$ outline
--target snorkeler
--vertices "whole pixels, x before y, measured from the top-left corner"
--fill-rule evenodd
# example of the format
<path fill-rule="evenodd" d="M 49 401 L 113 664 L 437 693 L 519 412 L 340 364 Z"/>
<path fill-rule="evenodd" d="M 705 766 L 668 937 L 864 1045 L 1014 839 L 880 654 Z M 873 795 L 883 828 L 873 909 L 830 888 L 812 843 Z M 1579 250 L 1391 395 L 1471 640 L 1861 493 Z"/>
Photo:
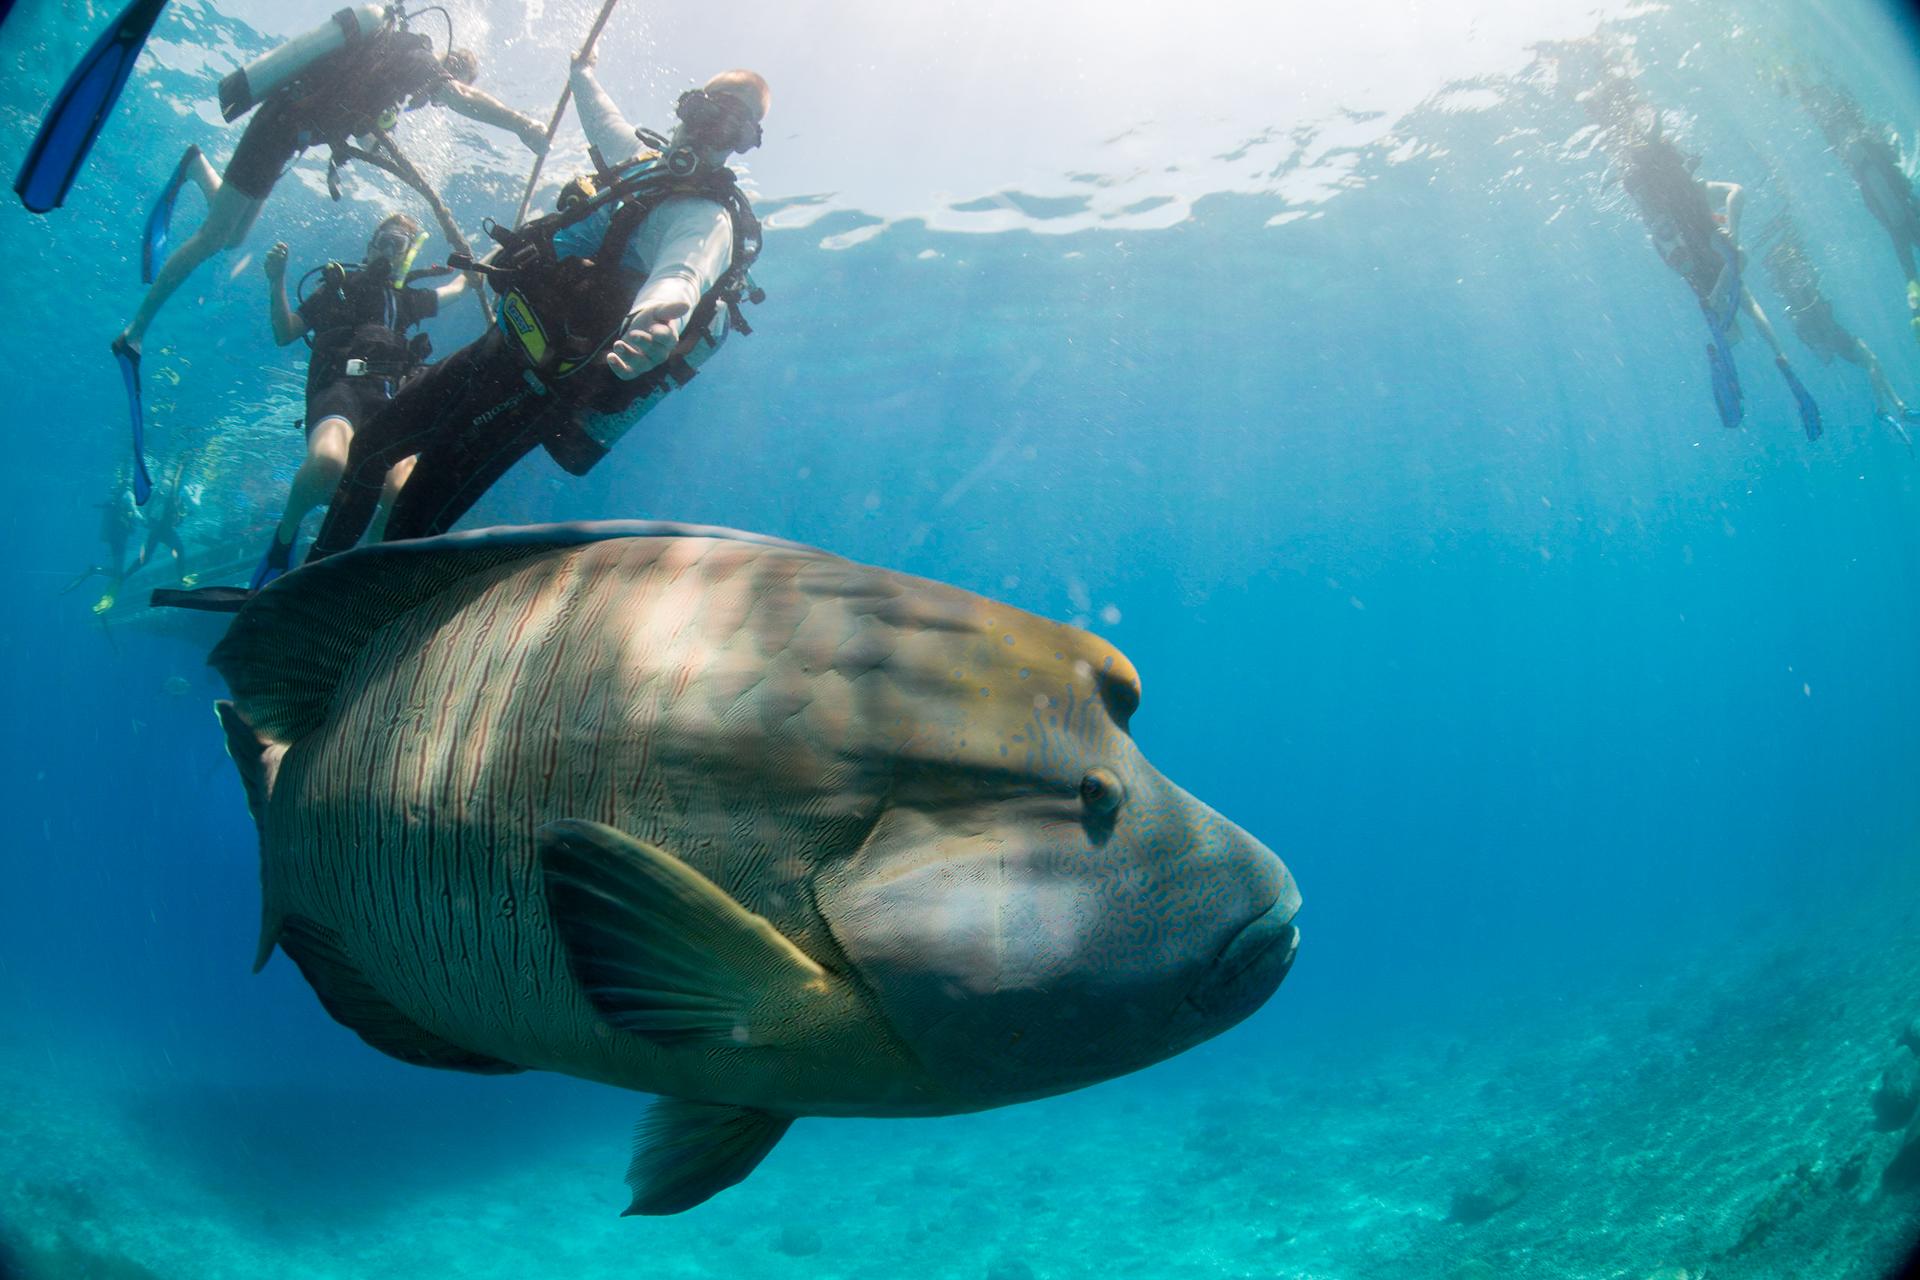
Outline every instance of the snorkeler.
<path fill-rule="evenodd" d="M 265 257 L 264 270 L 269 282 L 269 313 L 274 339 L 283 347 L 310 333 L 311 354 L 306 387 L 306 456 L 295 475 L 282 518 L 251 584 L 256 589 L 288 569 L 304 516 L 327 500 L 340 479 L 355 432 L 381 409 L 405 381 L 423 368 L 431 347 L 424 333 L 407 339 L 406 330 L 435 315 L 467 286 L 464 274 L 435 289 L 411 286 L 423 273 L 409 270 L 427 236 L 410 216 L 397 212 L 381 222 L 369 240 L 363 264 L 328 263 L 308 273 L 319 281 L 297 307 L 290 307 L 285 279 L 288 246 L 277 242 Z M 403 458 L 385 476 L 374 537 L 412 464 Z"/>
<path fill-rule="evenodd" d="M 383 126 L 404 101 L 416 106 L 437 102 L 467 117 L 516 133 L 532 151 L 545 146 L 544 126 L 471 86 L 479 65 L 472 51 L 452 48 L 443 58 L 434 58 L 428 37 L 408 31 L 392 16 L 399 11 L 365 5 L 340 11 L 327 25 L 293 40 L 221 82 L 222 112 L 231 120 L 258 106 L 222 175 L 217 176 L 196 145 L 188 147 L 148 224 L 143 257 L 152 285 L 131 322 L 111 343 L 128 387 L 136 434 L 139 430 L 138 363 L 144 335 L 158 310 L 200 264 L 218 250 L 237 246 L 247 235 L 288 162 L 311 145 L 329 145 L 340 159 L 349 140 Z M 208 212 L 201 226 L 152 273 L 156 247 L 164 246 L 174 198 L 190 178 L 208 198 Z"/>
<path fill-rule="evenodd" d="M 1711 337 L 1707 350 L 1716 406 L 1725 427 L 1739 427 L 1743 416 L 1743 396 L 1730 348 L 1739 338 L 1738 318 L 1744 312 L 1775 356 L 1775 362 L 1796 401 L 1807 440 L 1816 440 L 1823 433 L 1818 407 L 1799 380 L 1769 322 L 1741 278 L 1746 259 L 1738 238 L 1745 191 L 1735 183 L 1705 182 L 1694 176 L 1694 167 L 1661 132 L 1657 113 L 1650 131 L 1636 133 L 1619 155 L 1622 185 L 1636 202 L 1662 260 L 1692 288 L 1707 320 Z"/>
<path fill-rule="evenodd" d="M 307 560 L 350 549 L 365 534 L 392 466 L 417 453 L 417 465 L 395 502 L 385 532 L 387 541 L 445 532 L 517 461 L 541 445 L 570 473 L 583 476 L 631 426 L 676 386 L 684 385 L 732 329 L 747 332 L 738 302 L 761 298 L 746 272 L 759 250 L 759 225 L 725 160 L 758 144 L 770 94 L 764 79 L 750 71 L 728 71 L 681 95 L 676 108 L 681 122 L 671 139 L 646 136 L 659 150 L 646 152 L 592 76 L 587 59 L 572 72 L 583 124 L 598 157 L 599 172 L 567 184 L 557 212 L 514 231 L 498 229 L 499 250 L 480 266 L 501 298 L 497 326 L 408 385 L 353 439 L 346 470 Z M 472 264 L 454 254 L 449 263 L 466 269 Z"/>
<path fill-rule="evenodd" d="M 1783 300 L 1797 337 L 1829 367 L 1837 357 L 1862 369 L 1868 376 L 1874 400 L 1875 414 L 1912 452 L 1913 444 L 1905 424 L 1913 420 L 1907 406 L 1894 391 L 1878 359 L 1866 343 L 1839 324 L 1830 301 L 1824 296 L 1818 275 L 1801 242 L 1797 231 L 1782 215 L 1780 237 L 1764 257 L 1774 288 Z"/>
<path fill-rule="evenodd" d="M 1800 99 L 1855 180 L 1867 209 L 1886 231 L 1907 281 L 1907 301 L 1915 339 L 1920 341 L 1920 269 L 1916 266 L 1915 247 L 1920 244 L 1920 208 L 1908 177 L 1901 166 L 1899 152 L 1885 130 L 1869 124 L 1854 99 L 1844 90 L 1832 84 L 1801 85 Z"/>

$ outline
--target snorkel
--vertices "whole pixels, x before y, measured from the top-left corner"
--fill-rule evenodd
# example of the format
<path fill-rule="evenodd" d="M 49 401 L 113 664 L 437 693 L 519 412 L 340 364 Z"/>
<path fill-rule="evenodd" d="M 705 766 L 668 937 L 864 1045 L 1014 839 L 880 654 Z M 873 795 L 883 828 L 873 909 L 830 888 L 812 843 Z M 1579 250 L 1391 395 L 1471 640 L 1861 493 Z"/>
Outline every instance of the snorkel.
<path fill-rule="evenodd" d="M 389 282 L 395 290 L 401 289 L 405 286 L 414 261 L 429 239 L 429 233 L 423 230 L 413 236 L 404 252 L 396 259 L 390 261 L 389 270 Z"/>
<path fill-rule="evenodd" d="M 369 270 L 384 270 L 390 284 L 395 290 L 404 287 L 413 263 L 429 238 L 427 231 L 415 229 L 410 219 L 402 219 L 397 216 L 381 225 L 369 241 L 364 267 Z"/>

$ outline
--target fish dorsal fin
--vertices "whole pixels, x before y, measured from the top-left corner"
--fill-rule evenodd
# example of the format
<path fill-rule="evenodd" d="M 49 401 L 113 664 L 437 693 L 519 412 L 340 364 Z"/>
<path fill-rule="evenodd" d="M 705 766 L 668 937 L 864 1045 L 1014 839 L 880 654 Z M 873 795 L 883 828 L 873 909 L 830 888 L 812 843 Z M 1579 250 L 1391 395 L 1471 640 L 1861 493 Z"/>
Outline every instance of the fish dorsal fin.
<path fill-rule="evenodd" d="M 507 547 L 419 554 L 376 546 L 302 568 L 275 581 L 248 602 L 208 659 L 226 680 L 253 731 L 275 742 L 292 743 L 321 724 L 342 673 L 378 629 L 471 576 L 539 553 L 538 547 Z"/>
<path fill-rule="evenodd" d="M 600 1016 L 613 1028 L 633 1032 L 663 1046 L 793 1046 L 827 1036 L 863 1013 L 850 987 L 816 963 L 764 918 L 746 909 L 707 878 L 671 854 L 599 823 L 568 819 L 542 827 L 537 833 L 548 901 L 574 976 Z"/>
<path fill-rule="evenodd" d="M 208 659 L 227 681 L 245 721 L 266 741 L 291 743 L 317 727 L 324 719 L 341 675 L 377 630 L 462 581 L 505 564 L 595 542 L 636 537 L 690 537 L 721 538 L 812 552 L 794 543 L 724 529 L 661 522 L 609 521 L 488 529 L 405 542 L 367 546 L 305 566 L 274 581 L 248 601 Z"/>
<path fill-rule="evenodd" d="M 523 1067 L 463 1048 L 422 1028 L 387 1000 L 349 957 L 329 930 L 294 915 L 281 922 L 278 941 L 283 951 L 294 961 L 330 1016 L 354 1032 L 371 1047 L 407 1063 L 479 1074 L 509 1074 L 524 1071 Z"/>
<path fill-rule="evenodd" d="M 693 1207 L 744 1179 L 775 1146 L 792 1122 L 791 1118 L 740 1106 L 660 1098 L 636 1127 L 634 1154 L 625 1178 L 635 1197 L 623 1215 L 672 1215 Z"/>

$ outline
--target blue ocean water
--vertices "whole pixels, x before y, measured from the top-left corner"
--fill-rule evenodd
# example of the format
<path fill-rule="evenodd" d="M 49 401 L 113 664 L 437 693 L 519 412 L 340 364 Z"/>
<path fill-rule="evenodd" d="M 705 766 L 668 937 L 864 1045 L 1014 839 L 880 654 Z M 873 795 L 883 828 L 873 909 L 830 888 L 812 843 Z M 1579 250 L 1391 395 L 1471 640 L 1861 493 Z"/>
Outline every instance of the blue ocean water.
<path fill-rule="evenodd" d="M 832 114 L 873 50 L 795 35 L 845 19 L 748 7 L 610 29 L 647 68 L 608 84 L 633 116 L 664 124 L 681 41 L 766 71 L 777 92 L 766 152 L 748 156 L 769 225 L 754 325 L 582 481 L 534 456 L 487 496 L 467 525 L 642 516 L 749 528 L 967 588 L 1106 635 L 1144 676 L 1134 735 L 1155 765 L 1280 853 L 1304 892 L 1301 958 L 1275 998 L 1239 1028 L 1159 1067 L 1050 1101 L 941 1121 L 802 1121 L 749 1181 L 677 1219 L 619 1219 L 629 1131 L 644 1098 L 554 1076 L 471 1079 L 390 1062 L 329 1019 L 285 957 L 248 974 L 259 919 L 256 838 L 209 705 L 223 691 L 203 659 L 218 626 L 137 608 L 156 570 L 99 611 L 101 580 L 60 590 L 105 554 L 96 532 L 126 457 L 124 410 L 106 345 L 138 301 L 138 228 L 187 141 L 223 160 L 237 136 L 211 106 L 214 78 L 326 14 L 176 3 L 63 210 L 4 209 L 8 449 L 0 805 L 0 1276 L 751 1276 L 1098 1277 L 1881 1276 L 1920 1232 L 1909 1130 L 1877 1121 L 1873 1096 L 1920 1007 L 1917 460 L 1873 415 L 1866 377 L 1798 344 L 1759 263 L 1770 221 L 1790 211 L 1841 321 L 1876 350 L 1897 390 L 1920 405 L 1920 359 L 1888 241 L 1785 77 L 1838 83 L 1914 148 L 1920 81 L 1902 20 L 1852 0 L 1503 13 L 1493 65 L 1433 76 L 1388 112 L 1336 78 L 1379 32 L 1308 29 L 1279 56 L 1336 105 L 1297 115 L 1288 84 L 1240 79 L 1189 137 L 1113 110 L 1111 139 L 1046 128 L 1063 53 L 1008 46 L 1021 132 L 962 155 L 936 197 L 882 179 L 942 171 L 944 141 L 1006 126 L 930 119 L 913 154 Z M 284 238 L 299 264 L 357 256 L 370 220 L 413 197 L 359 171 L 335 205 L 312 154 L 281 185 L 246 245 L 210 262 L 159 317 L 145 359 L 156 483 L 194 485 L 188 565 L 206 583 L 245 575 L 299 460 L 301 359 L 267 334 L 258 256 Z M 1716 420 L 1696 302 L 1657 256 L 1574 97 L 1532 42 L 1611 41 L 1710 178 L 1744 185 L 1751 283 L 1827 421 L 1809 444 L 1755 334 L 1735 348 L 1748 402 L 1743 431 Z M 504 99 L 544 117 L 585 10 L 503 1 L 452 7 Z M 7 154 L 19 156 L 49 95 L 112 6 L 21 0 L 0 30 Z M 508 138 L 421 115 L 401 127 L 467 231 L 512 213 L 525 165 Z M 480 333 L 481 310 L 465 301 L 429 325 L 443 355 Z M 981 67 L 956 55 L 919 99 L 940 112 Z M 1165 54 L 1213 95 L 1204 39 Z"/>

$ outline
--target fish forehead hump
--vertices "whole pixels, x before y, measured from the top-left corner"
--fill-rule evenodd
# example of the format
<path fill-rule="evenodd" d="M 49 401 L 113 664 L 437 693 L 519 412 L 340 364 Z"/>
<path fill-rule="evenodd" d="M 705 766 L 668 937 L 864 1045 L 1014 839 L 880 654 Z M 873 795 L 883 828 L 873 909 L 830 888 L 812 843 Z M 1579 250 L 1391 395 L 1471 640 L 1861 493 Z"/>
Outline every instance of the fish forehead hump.
<path fill-rule="evenodd" d="M 802 549 L 701 538 L 633 538 L 590 544 L 565 553 L 569 629 L 611 627 L 631 688 L 665 682 L 670 709 L 651 696 L 641 700 L 655 712 L 669 711 L 678 728 L 739 764 L 748 756 L 778 767 L 769 782 L 804 790 L 830 784 L 840 764 L 883 769 L 893 760 L 995 770 L 1030 768 L 1043 730 L 1092 737 L 1108 722 L 1122 731 L 1140 696 L 1138 675 L 1123 654 L 1099 637 L 947 585 Z"/>

